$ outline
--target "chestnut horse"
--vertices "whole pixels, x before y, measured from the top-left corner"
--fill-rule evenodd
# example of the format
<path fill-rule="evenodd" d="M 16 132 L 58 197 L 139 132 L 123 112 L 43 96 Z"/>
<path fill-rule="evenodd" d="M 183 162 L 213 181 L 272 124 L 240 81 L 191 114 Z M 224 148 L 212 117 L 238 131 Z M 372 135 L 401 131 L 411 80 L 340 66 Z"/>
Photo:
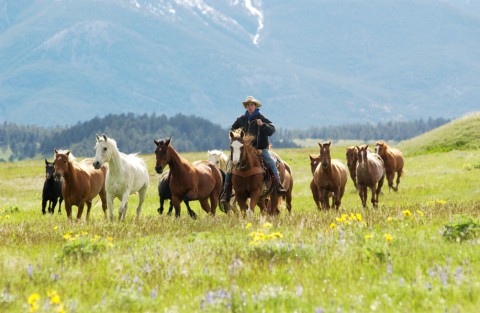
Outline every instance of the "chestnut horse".
<path fill-rule="evenodd" d="M 399 150 L 394 148 L 390 148 L 385 142 L 379 140 L 376 144 L 375 152 L 380 155 L 384 162 L 389 189 L 393 189 L 394 191 L 398 191 L 398 186 L 400 182 L 400 178 L 403 174 L 404 160 L 403 153 Z M 395 176 L 395 172 L 397 174 L 396 185 L 397 186 L 393 186 L 393 181 Z"/>
<path fill-rule="evenodd" d="M 358 150 L 356 146 L 351 146 L 346 148 L 346 153 L 347 165 L 350 175 L 355 187 L 357 187 L 356 169 L 357 165 L 357 156 Z"/>
<path fill-rule="evenodd" d="M 317 166 L 314 173 L 314 180 L 318 190 L 320 206 L 324 209 L 330 209 L 328 192 L 333 192 L 333 203 L 332 207 L 338 210 L 341 204 L 341 200 L 343 196 L 347 179 L 347 169 L 343 163 L 335 159 L 331 159 L 330 150 L 331 141 L 322 145 L 319 141 L 320 153 L 320 166 Z"/>
<path fill-rule="evenodd" d="M 55 158 L 54 162 L 55 176 L 58 181 L 63 176 L 62 189 L 62 193 L 68 218 L 71 219 L 72 205 L 78 206 L 77 219 L 81 219 L 83 210 L 85 203 L 87 206 L 87 211 L 86 220 L 88 221 L 93 198 L 99 194 L 101 200 L 105 218 L 107 217 L 106 212 L 107 207 L 105 185 L 105 179 L 107 171 L 107 167 L 103 166 L 99 169 L 94 169 L 92 165 L 93 159 L 91 158 L 85 159 L 78 163 L 69 150 L 65 150 L 59 151 L 55 148 Z"/>
<path fill-rule="evenodd" d="M 371 200 L 373 207 L 378 207 L 378 197 L 384 182 L 385 174 L 385 169 L 383 160 L 379 155 L 372 153 L 368 150 L 368 144 L 360 147 L 357 146 L 357 157 L 358 161 L 356 169 L 357 187 L 362 204 L 364 208 L 366 207 L 367 195 L 367 188 L 370 188 L 372 192 Z"/>
<path fill-rule="evenodd" d="M 188 205 L 188 201 L 195 200 L 199 200 L 203 210 L 209 214 L 215 215 L 220 193 L 222 189 L 222 175 L 215 165 L 209 161 L 197 161 L 193 164 L 189 162 L 178 154 L 176 150 L 170 145 L 170 138 L 163 140 L 153 140 L 157 147 L 155 151 L 156 157 L 156 164 L 155 169 L 157 173 L 161 174 L 168 163 L 171 175 L 170 178 L 171 201 L 175 209 L 176 218 L 180 216 L 180 204 L 182 200 Z M 189 210 L 190 216 L 195 219 L 197 215 L 192 215 L 193 211 Z"/>
<path fill-rule="evenodd" d="M 282 196 L 277 193 L 270 178 L 265 183 L 265 188 L 263 188 L 264 182 L 264 171 L 256 150 L 251 143 L 255 137 L 246 134 L 243 130 L 230 131 L 231 153 L 231 160 L 233 165 L 232 176 L 232 183 L 241 212 L 245 215 L 247 211 L 247 206 L 246 201 L 250 197 L 248 212 L 253 213 L 255 206 L 259 206 L 262 213 L 265 211 L 270 214 L 279 214 L 278 204 Z M 287 190 L 286 199 L 287 209 L 291 211 L 291 195 L 293 184 L 291 173 L 287 164 L 283 162 L 277 162 L 277 167 L 282 184 Z M 274 153 L 273 155 L 280 159 Z"/>

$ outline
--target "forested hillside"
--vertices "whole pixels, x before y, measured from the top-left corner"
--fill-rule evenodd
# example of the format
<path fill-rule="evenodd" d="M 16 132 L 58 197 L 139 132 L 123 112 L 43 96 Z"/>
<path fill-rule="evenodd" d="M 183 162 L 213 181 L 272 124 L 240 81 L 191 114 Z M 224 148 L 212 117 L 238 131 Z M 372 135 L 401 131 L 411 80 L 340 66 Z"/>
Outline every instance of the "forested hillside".
<path fill-rule="evenodd" d="M 38 157 L 51 157 L 55 148 L 60 149 L 71 149 L 76 156 L 92 156 L 95 143 L 95 134 L 106 134 L 116 140 L 121 151 L 128 153 L 151 153 L 154 149 L 153 138 L 171 137 L 174 146 L 179 152 L 194 151 L 203 151 L 228 148 L 228 130 L 205 119 L 193 116 L 177 115 L 169 118 L 164 115 L 158 116 L 154 114 L 137 116 L 130 112 L 129 114 L 109 115 L 103 118 L 97 118 L 68 127 L 47 128 L 32 126 L 20 126 L 15 124 L 7 123 L 0 125 L 0 161 L 12 161 Z M 417 136 L 450 121 L 442 118 L 430 119 L 405 122 L 388 122 L 375 125 L 369 124 L 357 124 L 334 126 L 327 126 L 302 130 L 292 130 L 278 129 L 271 139 L 274 148 L 296 147 L 293 139 L 313 138 L 318 139 L 356 139 L 365 141 L 379 139 L 400 141 Z"/>

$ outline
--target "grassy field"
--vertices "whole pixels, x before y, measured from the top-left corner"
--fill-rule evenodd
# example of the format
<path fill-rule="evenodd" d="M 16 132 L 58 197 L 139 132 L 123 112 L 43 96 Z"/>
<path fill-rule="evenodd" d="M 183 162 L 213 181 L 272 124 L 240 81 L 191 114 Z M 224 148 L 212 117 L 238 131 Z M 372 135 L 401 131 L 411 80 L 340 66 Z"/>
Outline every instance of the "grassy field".
<path fill-rule="evenodd" d="M 93 208 L 90 222 L 68 222 L 64 213 L 42 216 L 41 211 L 41 194 L 44 178 L 44 159 L 0 164 L 0 239 L 0 312 L 172 312 L 477 312 L 480 305 L 480 247 L 478 219 L 480 215 L 480 150 L 456 151 L 407 155 L 404 175 L 397 193 L 384 188 L 378 209 L 364 209 L 350 179 L 339 211 L 317 211 L 310 192 L 309 154 L 318 153 L 318 148 L 276 150 L 291 166 L 294 178 L 293 207 L 291 215 L 282 209 L 279 217 L 265 217 L 256 212 L 253 217 L 243 218 L 217 210 L 216 217 L 206 215 L 195 201 L 192 208 L 200 215 L 197 221 L 191 220 L 183 204 L 181 219 L 158 214 L 157 175 L 154 170 L 154 155 L 143 155 L 151 174 L 151 183 L 140 221 L 134 219 L 138 196 L 131 196 L 126 221 L 122 223 L 104 221 L 99 203 Z M 345 162 L 345 147 L 332 145 L 333 157 Z M 206 158 L 206 153 L 181 154 L 192 161 Z M 464 237 L 456 236 L 464 225 Z"/>

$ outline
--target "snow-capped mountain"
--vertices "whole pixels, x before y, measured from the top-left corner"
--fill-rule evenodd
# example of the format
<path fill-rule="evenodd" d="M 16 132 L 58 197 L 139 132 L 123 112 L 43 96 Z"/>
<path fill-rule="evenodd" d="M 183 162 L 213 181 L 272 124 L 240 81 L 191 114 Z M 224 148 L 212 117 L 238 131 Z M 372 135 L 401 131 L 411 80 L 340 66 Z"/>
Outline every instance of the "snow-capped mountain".
<path fill-rule="evenodd" d="M 456 117 L 480 108 L 480 5 L 478 1 L 430 0 L 287 0 L 281 1 L 237 0 L 0 0 L 0 121 L 48 126 L 72 124 L 110 113 L 152 113 L 172 115 L 179 113 L 204 117 L 228 127 L 243 110 L 241 101 L 251 94 L 263 102 L 262 112 L 281 128 L 298 128 L 345 123 L 356 123 L 432 117 Z"/>

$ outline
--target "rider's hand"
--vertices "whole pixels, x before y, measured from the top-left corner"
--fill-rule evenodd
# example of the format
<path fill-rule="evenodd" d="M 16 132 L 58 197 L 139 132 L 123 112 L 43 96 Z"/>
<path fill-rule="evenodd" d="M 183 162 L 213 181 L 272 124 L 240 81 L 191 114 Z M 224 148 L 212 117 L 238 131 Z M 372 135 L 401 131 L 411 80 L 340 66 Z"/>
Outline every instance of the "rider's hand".
<path fill-rule="evenodd" d="M 257 125 L 260 126 L 264 125 L 263 124 L 263 121 L 260 119 L 255 120 L 257 121 Z"/>

